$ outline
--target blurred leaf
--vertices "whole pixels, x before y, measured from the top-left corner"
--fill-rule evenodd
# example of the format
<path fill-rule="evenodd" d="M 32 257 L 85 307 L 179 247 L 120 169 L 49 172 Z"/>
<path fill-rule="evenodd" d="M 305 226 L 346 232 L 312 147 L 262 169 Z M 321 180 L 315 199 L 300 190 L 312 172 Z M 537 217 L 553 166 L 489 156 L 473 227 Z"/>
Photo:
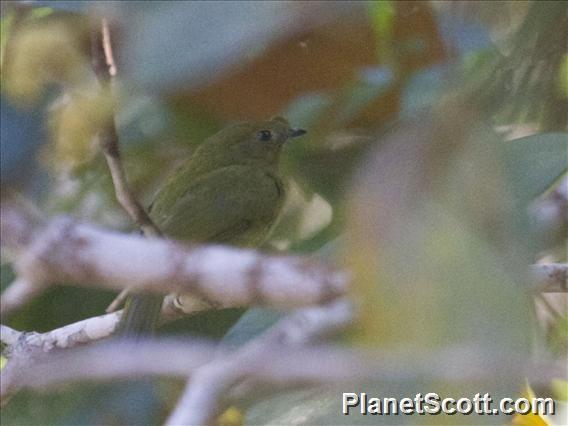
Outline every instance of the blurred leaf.
<path fill-rule="evenodd" d="M 552 387 L 554 394 L 559 401 L 568 402 L 568 381 L 567 381 L 563 379 L 557 379 L 552 381 Z"/>
<path fill-rule="evenodd" d="M 387 92 L 392 86 L 394 78 L 392 70 L 387 67 L 370 67 L 360 71 L 358 81 L 354 84 L 345 89 L 346 93 L 342 98 L 339 110 L 334 117 L 336 121 L 335 125 L 338 129 L 347 125 L 368 106 L 374 101 Z"/>
<path fill-rule="evenodd" d="M 450 74 L 448 66 L 442 65 L 437 65 L 418 72 L 412 75 L 403 89 L 402 95 L 400 116 L 402 120 L 409 119 L 413 119 L 417 114 L 422 113 L 432 107 L 439 100 L 444 88 L 447 87 Z"/>
<path fill-rule="evenodd" d="M 218 417 L 217 422 L 218 426 L 244 426 L 244 415 L 242 411 L 236 407 L 232 406 L 227 409 Z"/>
<path fill-rule="evenodd" d="M 567 123 L 568 98 L 559 90 L 561 78 L 560 70 L 566 53 L 566 41 L 565 30 L 568 26 L 568 2 L 528 2 L 528 11 L 517 31 L 510 37 L 505 50 L 491 66 L 492 72 L 485 77 L 478 89 L 478 96 L 485 99 L 486 107 L 497 120 L 505 124 L 521 121 L 535 123 L 541 131 L 565 131 Z"/>
<path fill-rule="evenodd" d="M 259 401 L 247 410 L 246 424 L 257 425 L 274 425 L 278 424 L 297 425 L 303 424 L 308 425 L 335 425 L 353 423 L 353 419 L 341 414 L 341 393 L 339 389 L 331 395 L 319 388 L 300 391 L 283 393 Z M 356 424 L 360 424 L 362 417 L 358 417 Z M 372 417 L 375 424 L 379 419 Z"/>
<path fill-rule="evenodd" d="M 550 420 L 545 416 L 537 414 L 531 413 L 526 414 L 514 414 L 511 424 L 517 426 L 547 426 L 551 424 Z M 532 401 L 536 396 L 533 390 L 528 383 L 525 386 L 522 397 Z"/>
<path fill-rule="evenodd" d="M 559 71 L 560 76 L 559 80 L 560 84 L 560 88 L 562 91 L 565 97 L 568 97 L 568 54 L 564 56 L 561 67 Z"/>
<path fill-rule="evenodd" d="M 505 144 L 507 165 L 511 175 L 516 195 L 523 206 L 527 204 L 545 191 L 566 172 L 568 168 L 566 156 L 568 151 L 568 133 L 550 133 L 530 136 L 510 141 Z"/>
<path fill-rule="evenodd" d="M 257 336 L 275 324 L 278 320 L 284 316 L 284 313 L 265 308 L 253 308 L 246 311 L 235 325 L 231 327 L 220 343 L 229 345 L 240 346 Z"/>
<path fill-rule="evenodd" d="M 333 100 L 331 95 L 322 93 L 311 93 L 301 96 L 289 104 L 283 115 L 288 118 L 289 122 L 298 127 L 303 128 L 309 128 L 316 123 L 324 112 L 331 104 Z"/>
<path fill-rule="evenodd" d="M 69 12 L 85 12 L 88 8 L 92 7 L 95 2 L 89 1 L 63 0 L 33 0 L 29 1 L 21 2 L 32 7 L 44 9 L 49 8 Z"/>
<path fill-rule="evenodd" d="M 438 27 L 447 49 L 451 52 L 456 52 L 462 57 L 466 56 L 472 53 L 490 48 L 493 44 L 490 35 L 487 30 L 481 23 L 475 21 L 473 16 L 468 19 L 461 16 L 457 13 L 452 13 L 446 9 L 437 14 Z"/>
<path fill-rule="evenodd" d="M 8 101 L 5 96 L 1 95 L 0 100 L 0 147 L 0 169 L 2 185 L 9 184 L 23 184 L 35 169 L 34 165 L 36 152 L 46 139 L 46 135 L 44 105 L 38 105 L 28 108 L 18 107 Z"/>
<path fill-rule="evenodd" d="M 155 384 L 148 380 L 136 382 L 132 381 L 98 385 L 89 384 L 71 385 L 58 390 L 47 393 L 32 393 L 22 392 L 14 396 L 8 405 L 2 408 L 2 424 L 29 426 L 50 425 L 81 425 L 156 424 L 160 422 L 160 412 L 167 401 L 160 401 L 157 394 Z"/>
<path fill-rule="evenodd" d="M 278 114 L 290 103 L 303 96 L 313 94 L 331 94 L 351 83 L 361 68 L 374 67 L 378 61 L 373 30 L 365 13 L 362 2 L 349 2 L 350 7 L 342 15 L 340 19 L 313 26 L 309 25 L 311 18 L 301 17 L 308 22 L 294 36 L 284 38 L 272 44 L 258 56 L 249 62 L 241 64 L 210 85 L 194 90 L 188 90 L 180 96 L 182 101 L 190 102 L 194 106 L 224 120 L 263 120 L 270 116 Z M 317 2 L 296 2 L 297 5 L 316 7 Z M 308 11 L 305 15 L 316 17 Z M 331 11 L 327 5 L 324 10 Z"/>
<path fill-rule="evenodd" d="M 383 43 L 383 46 L 386 46 L 392 41 L 395 12 L 394 6 L 392 1 L 383 0 L 383 1 L 368 2 L 369 12 L 372 19 L 379 43 Z"/>
<path fill-rule="evenodd" d="M 507 396 L 515 393 L 523 379 L 522 373 L 503 375 L 493 359 L 522 363 L 527 359 L 533 327 L 530 296 L 523 286 L 523 271 L 528 252 L 525 235 L 517 225 L 518 212 L 511 201 L 501 160 L 503 144 L 489 128 L 482 125 L 481 116 L 467 102 L 453 101 L 436 106 L 436 113 L 421 115 L 391 133 L 382 146 L 368 155 L 364 168 L 354 183 L 349 211 L 348 240 L 343 252 L 347 267 L 353 274 L 353 295 L 360 304 L 358 323 L 347 332 L 351 342 L 361 346 L 385 349 L 402 347 L 413 353 L 462 345 L 476 349 L 472 354 L 486 361 L 486 369 L 493 373 L 474 382 L 463 380 L 399 380 L 401 395 L 414 395 L 426 388 L 439 394 L 458 395 L 474 394 L 479 386 L 494 395 Z M 496 419 L 486 419 L 479 415 L 459 418 L 459 424 L 495 423 Z M 436 419 L 414 418 L 417 423 L 455 424 L 450 417 L 440 416 Z M 394 394 L 392 384 L 376 383 L 380 394 Z M 426 356 L 423 361 L 425 369 L 429 362 Z M 457 368 L 449 362 L 448 369 Z M 512 246 L 516 254 L 509 254 Z"/>
<path fill-rule="evenodd" d="M 278 2 L 247 2 L 228 1 L 222 2 L 122 2 L 115 4 L 117 15 L 125 27 L 124 56 L 125 73 L 138 83 L 153 90 L 171 90 L 184 85 L 195 87 L 211 82 L 235 65 L 247 62 L 259 54 L 277 39 L 295 32 L 312 19 L 314 8 L 320 12 L 318 19 L 326 19 L 326 15 L 336 13 L 338 8 L 344 9 L 350 7 L 346 4 L 337 4 L 325 11 L 317 4 Z M 297 20 L 301 16 L 309 20 Z"/>

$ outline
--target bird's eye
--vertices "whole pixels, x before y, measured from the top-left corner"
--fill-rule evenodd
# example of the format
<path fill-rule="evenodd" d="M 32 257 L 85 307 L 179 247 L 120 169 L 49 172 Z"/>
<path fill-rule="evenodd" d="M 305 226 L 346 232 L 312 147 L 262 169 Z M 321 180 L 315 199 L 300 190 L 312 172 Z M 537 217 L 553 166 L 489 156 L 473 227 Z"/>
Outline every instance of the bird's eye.
<path fill-rule="evenodd" d="M 269 130 L 262 130 L 258 132 L 258 137 L 260 141 L 264 141 L 264 142 L 268 141 L 272 139 L 272 132 Z"/>

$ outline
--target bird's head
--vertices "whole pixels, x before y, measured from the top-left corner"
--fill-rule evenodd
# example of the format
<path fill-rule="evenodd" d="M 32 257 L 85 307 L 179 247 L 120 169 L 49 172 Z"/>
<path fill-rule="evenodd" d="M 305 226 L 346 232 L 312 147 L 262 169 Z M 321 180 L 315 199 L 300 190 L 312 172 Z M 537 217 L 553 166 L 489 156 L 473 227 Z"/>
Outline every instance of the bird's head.
<path fill-rule="evenodd" d="M 225 128 L 205 141 L 196 152 L 196 156 L 211 163 L 210 166 L 223 167 L 230 165 L 245 164 L 264 166 L 273 166 L 277 164 L 281 148 L 288 140 L 306 134 L 305 130 L 292 128 L 288 122 L 283 117 L 276 117 L 268 121 L 239 123 Z"/>

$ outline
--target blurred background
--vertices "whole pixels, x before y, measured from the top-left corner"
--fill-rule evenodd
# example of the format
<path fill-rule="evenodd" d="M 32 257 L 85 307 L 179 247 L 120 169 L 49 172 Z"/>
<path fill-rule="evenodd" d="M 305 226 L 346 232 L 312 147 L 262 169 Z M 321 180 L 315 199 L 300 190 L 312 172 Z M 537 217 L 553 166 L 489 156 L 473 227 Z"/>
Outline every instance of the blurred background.
<path fill-rule="evenodd" d="M 265 249 L 317 256 L 346 267 L 354 274 L 352 296 L 360 308 L 356 322 L 336 342 L 350 347 L 430 351 L 454 345 L 473 345 L 489 360 L 506 358 L 518 364 L 532 358 L 563 359 L 568 350 L 568 320 L 565 294 L 534 294 L 527 265 L 542 262 L 566 262 L 568 106 L 568 2 L 310 1 L 141 2 L 7 1 L 1 2 L 1 172 L 3 197 L 17 190 L 35 202 L 46 216 L 69 214 L 81 220 L 129 232 L 135 230 L 115 200 L 105 161 L 93 141 L 93 134 L 108 117 L 114 103 L 122 153 L 129 180 L 146 207 L 165 176 L 181 164 L 204 139 L 230 123 L 284 116 L 295 126 L 309 130 L 307 136 L 285 147 L 283 167 L 291 188 L 286 208 Z M 488 377 L 466 383 L 418 378 L 285 392 L 255 400 L 242 417 L 248 424 L 496 423 L 496 417 L 345 417 L 340 415 L 341 392 L 356 389 L 372 394 L 395 397 L 430 391 L 450 396 L 467 396 L 477 393 L 515 397 L 532 392 L 566 402 L 568 385 L 563 379 L 527 386 L 524 377 L 505 374 L 488 361 Z M 174 405 L 184 382 L 169 379 L 105 384 L 81 384 L 43 393 L 20 393 L 1 411 L 4 424 L 155 424 L 161 422 Z M 47 331 L 103 312 L 116 294 L 61 283 L 10 318 L 7 324 L 19 330 Z M 162 333 L 191 334 L 242 344 L 271 324 L 281 313 L 255 308 L 245 314 L 236 310 L 209 312 L 168 325 Z M 104 16 L 110 22 L 118 72 L 112 100 L 101 93 L 90 65 L 90 22 Z M 557 418 L 506 417 L 497 422 L 563 422 Z M 1 264 L 2 290 L 14 279 L 9 263 Z"/>

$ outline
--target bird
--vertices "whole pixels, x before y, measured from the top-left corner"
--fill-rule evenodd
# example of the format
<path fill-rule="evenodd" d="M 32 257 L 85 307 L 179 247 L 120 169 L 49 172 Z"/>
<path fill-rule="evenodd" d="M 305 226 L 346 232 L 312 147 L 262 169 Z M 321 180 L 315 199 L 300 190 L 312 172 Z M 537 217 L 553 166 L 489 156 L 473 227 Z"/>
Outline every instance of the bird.
<path fill-rule="evenodd" d="M 305 134 L 305 130 L 291 127 L 287 120 L 281 117 L 275 117 L 267 121 L 238 123 L 228 126 L 204 141 L 184 164 L 170 175 L 158 190 L 149 208 L 149 215 L 166 237 L 185 242 L 198 243 L 215 243 L 251 248 L 258 247 L 265 242 L 282 209 L 286 194 L 286 185 L 278 169 L 281 150 L 287 141 Z M 117 329 L 119 336 L 140 336 L 153 333 L 159 320 L 163 296 L 142 293 L 129 295 Z"/>

